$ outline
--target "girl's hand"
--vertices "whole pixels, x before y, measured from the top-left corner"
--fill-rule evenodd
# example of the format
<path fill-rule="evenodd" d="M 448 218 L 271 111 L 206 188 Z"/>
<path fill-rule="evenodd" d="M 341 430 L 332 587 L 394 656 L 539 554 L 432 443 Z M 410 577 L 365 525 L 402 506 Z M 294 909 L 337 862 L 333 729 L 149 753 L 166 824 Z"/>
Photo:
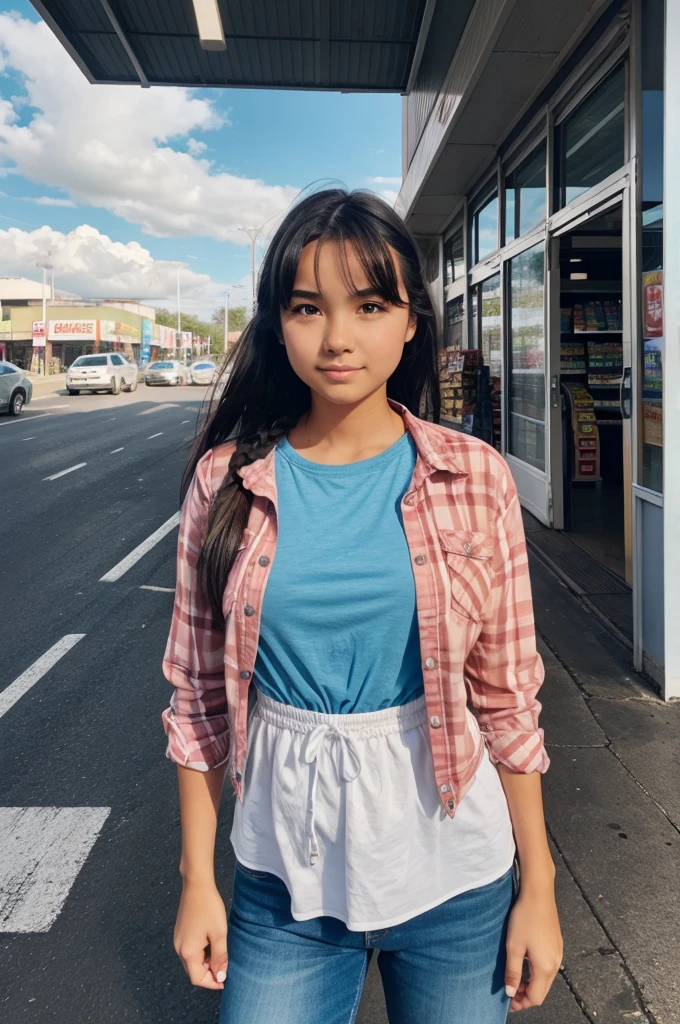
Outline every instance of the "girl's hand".
<path fill-rule="evenodd" d="M 227 921 L 224 903 L 214 883 L 188 882 L 185 879 L 174 932 L 174 947 L 193 985 L 211 989 L 223 989 L 227 968 Z"/>
<path fill-rule="evenodd" d="M 506 992 L 513 997 L 510 1004 L 510 1011 L 517 1011 L 542 1004 L 561 965 L 563 952 L 563 945 L 554 893 L 550 889 L 534 893 L 521 891 L 510 913 L 506 945 L 507 957 L 505 976 Z M 529 981 L 522 981 L 523 962 L 525 958 L 530 962 Z"/>

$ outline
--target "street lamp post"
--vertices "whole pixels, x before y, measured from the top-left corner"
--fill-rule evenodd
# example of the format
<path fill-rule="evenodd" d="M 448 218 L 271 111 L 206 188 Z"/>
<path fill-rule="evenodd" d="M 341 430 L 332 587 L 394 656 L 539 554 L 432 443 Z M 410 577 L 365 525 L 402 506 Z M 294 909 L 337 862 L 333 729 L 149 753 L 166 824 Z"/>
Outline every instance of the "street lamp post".
<path fill-rule="evenodd" d="M 42 269 L 43 273 L 42 307 L 43 335 L 43 350 L 42 373 L 48 375 L 47 347 L 48 343 L 47 308 L 47 269 L 53 271 L 53 265 L 46 260 L 37 262 L 35 265 Z"/>
<path fill-rule="evenodd" d="M 224 343 L 224 355 L 227 356 L 228 344 L 228 338 L 229 330 L 228 326 L 229 306 L 229 293 L 227 289 L 225 292 L 225 320 Z"/>
<path fill-rule="evenodd" d="M 256 247 L 258 238 L 263 230 L 271 221 L 275 217 L 279 216 L 278 212 L 270 217 L 258 227 L 239 226 L 238 230 L 242 231 L 251 239 L 251 270 L 252 292 L 252 311 L 251 315 L 255 316 L 256 303 L 255 299 L 256 295 L 255 276 Z"/>

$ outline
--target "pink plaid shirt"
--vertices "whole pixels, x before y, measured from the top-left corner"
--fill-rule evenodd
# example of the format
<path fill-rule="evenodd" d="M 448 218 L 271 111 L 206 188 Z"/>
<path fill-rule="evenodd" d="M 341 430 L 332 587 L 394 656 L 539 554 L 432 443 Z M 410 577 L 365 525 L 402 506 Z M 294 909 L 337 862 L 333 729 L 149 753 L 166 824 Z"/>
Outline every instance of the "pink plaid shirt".
<path fill-rule="evenodd" d="M 493 764 L 500 762 L 517 773 L 545 772 L 550 765 L 537 719 L 542 706 L 535 697 L 543 679 L 543 665 L 536 649 L 530 582 L 520 506 L 509 467 L 493 449 L 479 440 L 417 418 L 400 405 L 391 403 L 401 414 L 418 450 L 413 480 L 402 502 L 404 529 L 413 565 L 425 692 L 435 779 L 444 808 L 450 817 L 474 779 L 486 743 Z M 205 533 L 211 497 L 224 479 L 234 445 L 224 444 L 207 453 L 200 461 L 183 506 L 179 534 L 176 593 L 171 627 L 163 664 L 164 675 L 175 688 L 162 720 L 168 737 L 167 756 L 179 764 L 205 772 L 228 761 L 231 782 L 240 800 L 247 747 L 248 696 L 257 654 L 263 593 L 276 550 L 277 504 L 274 452 L 240 470 L 245 486 L 254 494 L 250 518 L 224 593 L 225 628 L 215 628 L 208 604 L 197 586 L 196 561 Z M 477 730 L 465 709 L 469 707 L 479 724 Z"/>

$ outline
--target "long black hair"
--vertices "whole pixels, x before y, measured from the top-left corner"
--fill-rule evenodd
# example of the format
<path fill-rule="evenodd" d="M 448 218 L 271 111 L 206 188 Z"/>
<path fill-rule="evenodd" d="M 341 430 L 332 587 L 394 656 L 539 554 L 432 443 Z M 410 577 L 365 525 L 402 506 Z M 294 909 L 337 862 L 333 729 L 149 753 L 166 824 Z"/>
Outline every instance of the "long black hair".
<path fill-rule="evenodd" d="M 196 440 L 182 482 L 182 496 L 186 493 L 198 461 L 205 452 L 226 441 L 237 442 L 227 475 L 212 500 L 206 537 L 198 561 L 199 583 L 209 601 L 216 623 L 223 620 L 222 597 L 250 511 L 252 497 L 236 471 L 242 466 L 265 456 L 311 407 L 310 389 L 292 370 L 281 337 L 281 310 L 289 307 L 300 255 L 307 244 L 318 240 L 316 258 L 324 242 L 339 243 L 340 256 L 349 245 L 356 254 L 371 286 L 390 304 L 403 306 L 390 248 L 397 253 L 410 314 L 418 321 L 414 338 L 405 346 L 400 362 L 387 383 L 387 395 L 421 417 L 439 420 L 439 394 L 437 368 L 438 331 L 436 315 L 425 282 L 423 264 L 416 240 L 400 218 L 384 200 L 371 192 L 333 188 L 308 195 L 288 212 L 269 245 L 261 267 L 254 314 L 222 369 L 227 382 Z"/>

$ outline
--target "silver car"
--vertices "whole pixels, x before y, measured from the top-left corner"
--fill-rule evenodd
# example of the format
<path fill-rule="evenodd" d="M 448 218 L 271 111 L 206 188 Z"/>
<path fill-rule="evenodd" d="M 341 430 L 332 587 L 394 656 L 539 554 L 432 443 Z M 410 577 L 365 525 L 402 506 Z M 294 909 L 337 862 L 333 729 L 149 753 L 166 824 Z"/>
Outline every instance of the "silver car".
<path fill-rule="evenodd" d="M 159 385 L 168 385 L 175 386 L 189 383 L 189 372 L 186 366 L 177 360 L 161 360 L 150 363 L 146 368 L 144 375 L 144 380 L 146 384 L 150 386 Z"/>
<path fill-rule="evenodd" d="M 66 384 L 69 395 L 74 395 L 84 390 L 95 391 L 108 391 L 115 396 L 123 389 L 131 392 L 136 390 L 138 381 L 138 369 L 136 364 L 130 362 L 120 353 L 100 353 L 80 356 L 71 365 L 67 371 Z"/>
<path fill-rule="evenodd" d="M 0 413 L 8 413 L 13 416 L 18 416 L 25 405 L 29 404 L 32 398 L 33 386 L 30 380 L 20 368 L 8 361 L 0 360 Z"/>
<path fill-rule="evenodd" d="M 196 361 L 189 367 L 190 380 L 191 384 L 202 385 L 209 385 L 213 383 L 216 377 L 217 371 L 216 365 L 211 361 L 205 359 Z"/>

